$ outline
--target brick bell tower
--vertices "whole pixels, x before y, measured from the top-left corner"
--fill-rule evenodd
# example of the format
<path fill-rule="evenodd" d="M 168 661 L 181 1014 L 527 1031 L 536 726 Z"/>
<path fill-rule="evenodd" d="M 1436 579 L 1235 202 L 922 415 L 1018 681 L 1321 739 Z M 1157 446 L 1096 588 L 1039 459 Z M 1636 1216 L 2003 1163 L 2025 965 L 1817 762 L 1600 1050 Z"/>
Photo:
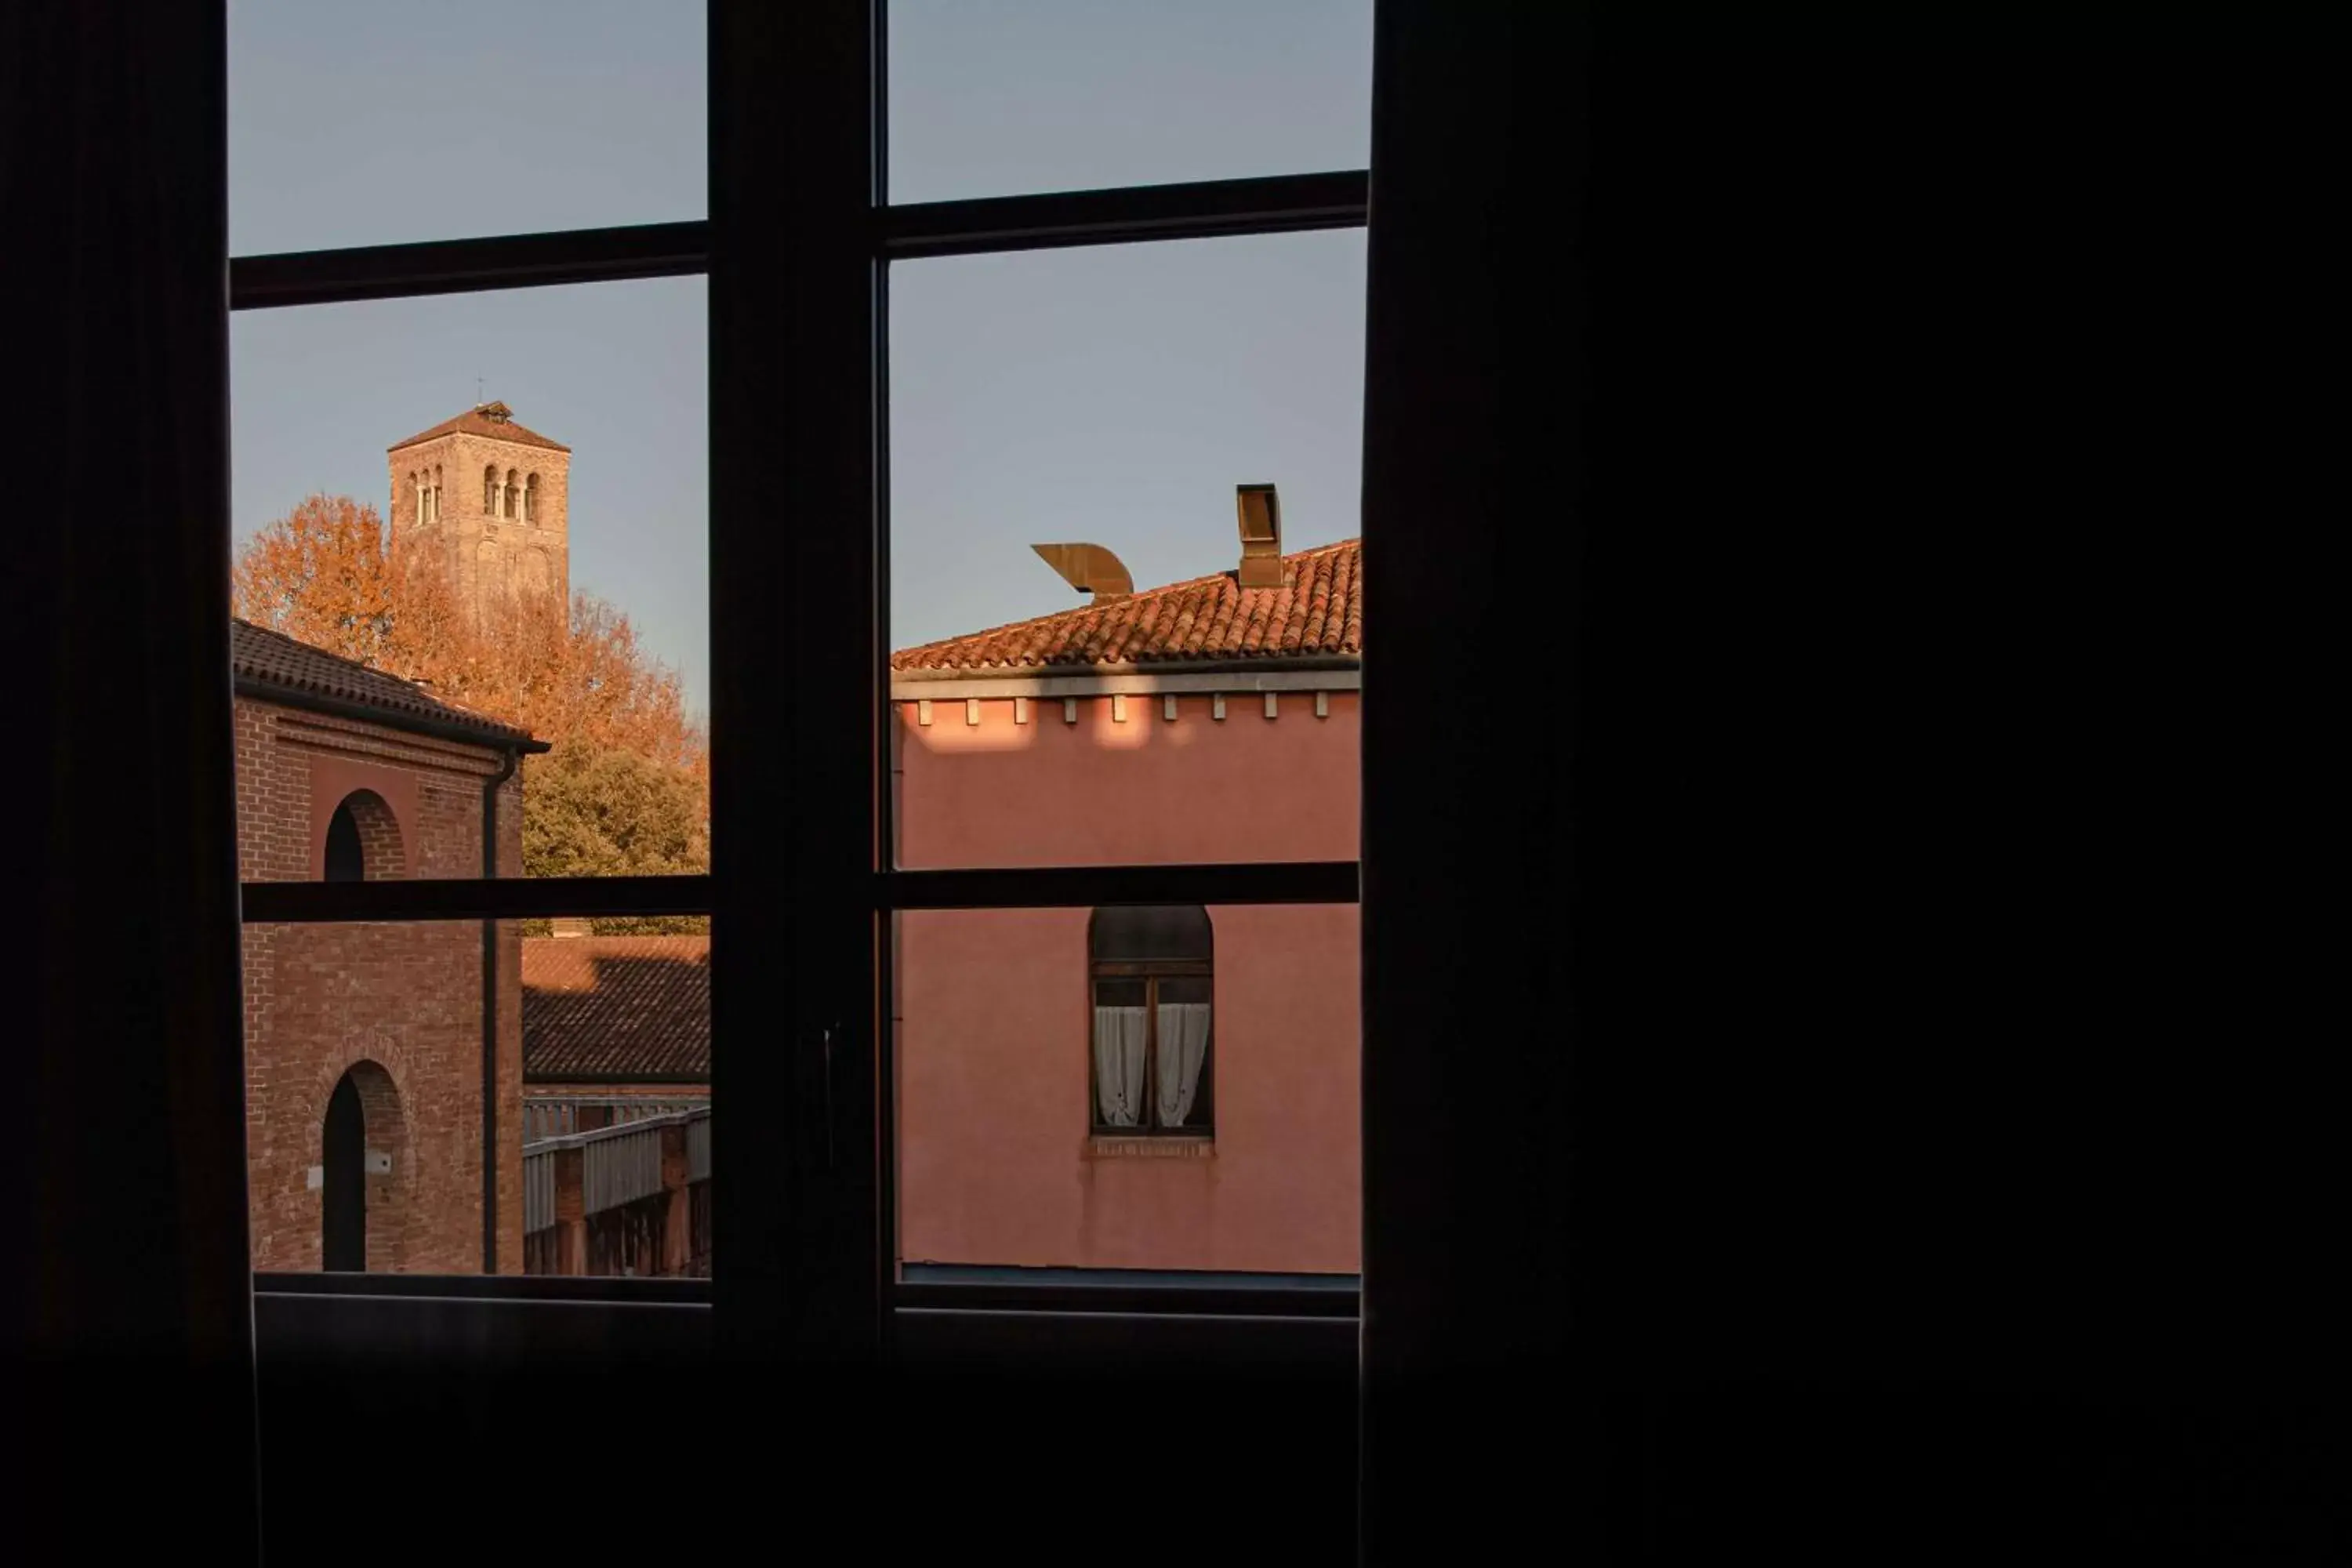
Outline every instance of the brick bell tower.
<path fill-rule="evenodd" d="M 494 618 L 511 599 L 551 599 L 559 605 L 568 603 L 568 447 L 517 424 L 508 405 L 487 402 L 388 448 L 392 547 L 395 557 L 411 549 L 436 552 L 477 627 Z"/>

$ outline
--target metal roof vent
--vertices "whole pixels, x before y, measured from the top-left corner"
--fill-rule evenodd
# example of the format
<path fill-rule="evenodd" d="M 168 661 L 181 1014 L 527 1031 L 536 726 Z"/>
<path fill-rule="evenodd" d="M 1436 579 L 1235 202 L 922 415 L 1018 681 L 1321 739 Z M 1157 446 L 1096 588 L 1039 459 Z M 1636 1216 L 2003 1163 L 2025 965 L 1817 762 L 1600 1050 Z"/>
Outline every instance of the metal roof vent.
<path fill-rule="evenodd" d="M 1031 548 L 1078 592 L 1092 594 L 1091 603 L 1098 605 L 1129 597 L 1134 592 L 1130 575 L 1116 555 L 1107 548 L 1091 542 L 1034 543 Z"/>
<path fill-rule="evenodd" d="M 1278 496 L 1274 483 L 1237 485 L 1236 506 L 1242 552 L 1237 575 L 1238 585 L 1244 588 L 1280 587 L 1283 578 Z"/>

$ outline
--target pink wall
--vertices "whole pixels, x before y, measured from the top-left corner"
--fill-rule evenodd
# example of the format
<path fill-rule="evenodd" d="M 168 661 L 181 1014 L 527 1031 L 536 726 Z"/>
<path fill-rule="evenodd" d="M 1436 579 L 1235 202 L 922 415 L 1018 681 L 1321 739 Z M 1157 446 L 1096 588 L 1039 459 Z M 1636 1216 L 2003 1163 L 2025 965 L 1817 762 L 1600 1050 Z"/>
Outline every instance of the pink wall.
<path fill-rule="evenodd" d="M 1358 912 L 1353 906 L 1213 907 L 1215 1134 L 1211 1143 L 1094 1140 L 1089 1131 L 1087 910 L 920 911 L 900 917 L 898 954 L 901 1258 L 908 1262 L 1355 1273 L 1360 1224 Z M 1011 700 L 986 700 L 973 727 L 961 700 L 936 700 L 929 729 L 900 703 L 902 864 L 912 867 L 1351 858 L 1357 854 L 1357 706 L 1353 693 L 1332 693 L 1318 721 L 1311 693 L 1283 692 L 1273 721 L 1255 697 L 1229 697 L 1225 721 L 1212 720 L 1207 698 L 1184 697 L 1171 723 L 1155 698 L 1129 697 L 1126 723 L 1114 721 L 1108 699 L 1082 700 L 1076 726 L 1065 724 L 1059 700 L 1031 702 L 1029 725 L 1015 725 Z"/>
<path fill-rule="evenodd" d="M 900 702 L 899 862 L 905 868 L 1228 861 L 1353 859 L 1358 854 L 1359 699 L 1352 691 L 1329 693 L 1327 718 L 1315 717 L 1313 693 L 1283 692 L 1270 721 L 1256 694 L 1228 696 L 1224 721 L 1213 720 L 1207 696 L 1180 696 L 1176 721 L 1165 721 L 1158 696 L 1129 697 L 1126 722 L 1116 721 L 1108 697 L 1080 700 L 1077 724 L 1066 724 L 1059 699 L 1031 701 L 1028 724 L 1015 724 L 1012 700 L 982 700 L 978 726 L 969 725 L 963 700 L 935 700 L 929 727 L 919 726 L 913 701 Z"/>

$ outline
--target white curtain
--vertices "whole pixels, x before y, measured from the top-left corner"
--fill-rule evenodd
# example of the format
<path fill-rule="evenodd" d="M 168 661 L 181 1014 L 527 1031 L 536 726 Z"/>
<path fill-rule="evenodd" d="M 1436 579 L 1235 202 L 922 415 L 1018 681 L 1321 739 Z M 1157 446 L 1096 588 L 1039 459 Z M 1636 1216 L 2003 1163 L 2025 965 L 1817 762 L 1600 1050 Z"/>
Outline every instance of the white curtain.
<path fill-rule="evenodd" d="M 1094 1011 L 1094 1054 L 1098 1121 L 1108 1126 L 1132 1127 L 1140 1123 L 1147 1092 L 1145 1066 L 1147 1044 L 1146 1010 L 1141 1006 L 1097 1006 Z"/>
<path fill-rule="evenodd" d="M 1159 1035 L 1157 1102 L 1160 1126 L 1171 1128 L 1182 1125 L 1193 1104 L 1208 1044 L 1212 1007 L 1209 1003 L 1162 1003 L 1159 1008 Z"/>

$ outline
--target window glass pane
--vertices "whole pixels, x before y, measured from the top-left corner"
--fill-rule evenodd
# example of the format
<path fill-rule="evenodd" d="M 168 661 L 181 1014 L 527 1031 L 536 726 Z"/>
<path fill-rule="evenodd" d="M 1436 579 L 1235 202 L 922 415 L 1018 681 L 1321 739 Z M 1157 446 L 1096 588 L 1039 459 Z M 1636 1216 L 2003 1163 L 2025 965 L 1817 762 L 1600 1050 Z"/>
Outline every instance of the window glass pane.
<path fill-rule="evenodd" d="M 889 7 L 889 199 L 896 203 L 1364 167 L 1369 163 L 1372 0 L 893 0 Z"/>
<path fill-rule="evenodd" d="M 319 3 L 315 0 L 232 0 L 228 14 L 230 247 L 238 255 L 699 218 L 706 213 L 706 7 L 697 0 L 404 0 L 395 6 Z"/>
<path fill-rule="evenodd" d="M 232 320 L 236 657 L 241 874 L 246 880 L 480 877 L 484 822 L 495 816 L 502 875 L 663 874 L 708 869 L 705 283 L 688 279 L 237 313 Z M 488 791 L 517 753 L 521 766 L 488 807 Z"/>
<path fill-rule="evenodd" d="M 244 930 L 248 1160 L 254 1268 L 264 1272 L 482 1273 L 486 1199 L 497 1214 L 499 1273 L 707 1276 L 711 1259 L 709 936 L 522 936 L 517 922 L 492 922 L 490 1025 L 485 1037 L 483 921 L 250 925 Z M 495 1192 L 485 1190 L 484 1062 L 495 1058 Z"/>
<path fill-rule="evenodd" d="M 577 935 L 567 932 L 524 940 L 521 957 L 523 1069 L 520 1130 L 525 1201 L 522 1267 L 529 1274 L 707 1277 L 711 1269 L 709 935 Z"/>
<path fill-rule="evenodd" d="M 896 856 L 905 868 L 1351 859 L 1357 855 L 1358 706 L 1364 617 L 1359 523 L 1364 254 L 1362 235 L 1341 232 L 898 263 L 890 270 L 890 465 Z"/>
<path fill-rule="evenodd" d="M 1156 1005 L 1147 1020 L 1142 980 L 1087 980 L 1088 910 L 901 911 L 893 959 L 898 1147 L 898 1255 L 909 1279 L 1001 1268 L 1164 1271 L 1185 1275 L 1352 1277 L 1360 1268 L 1359 916 L 1354 906 L 1212 906 L 1213 974 L 1151 979 Z"/>

